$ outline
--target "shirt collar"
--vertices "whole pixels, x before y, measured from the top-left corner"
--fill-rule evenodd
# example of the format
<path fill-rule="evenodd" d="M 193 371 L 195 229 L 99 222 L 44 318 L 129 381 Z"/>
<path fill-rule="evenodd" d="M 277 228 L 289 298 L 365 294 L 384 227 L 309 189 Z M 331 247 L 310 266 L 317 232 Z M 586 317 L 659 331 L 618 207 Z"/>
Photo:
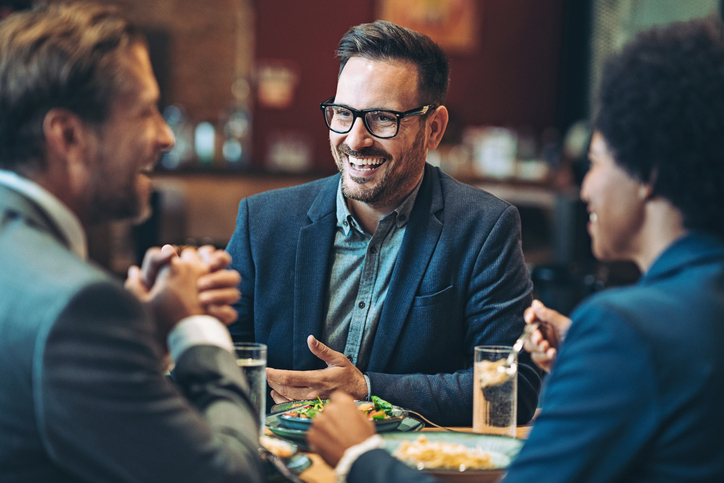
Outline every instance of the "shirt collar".
<path fill-rule="evenodd" d="M 336 205 L 337 226 L 343 230 L 345 236 L 349 235 L 350 228 L 354 226 L 358 231 L 363 232 L 363 231 L 351 213 L 347 205 L 346 200 L 342 192 L 342 181 L 341 177 L 337 190 Z M 396 214 L 395 222 L 398 229 L 401 228 L 407 224 L 422 182 L 422 177 L 413 190 L 398 206 L 392 213 Z"/>
<path fill-rule="evenodd" d="M 56 225 L 58 229 L 66 239 L 69 250 L 83 260 L 87 260 L 88 254 L 86 235 L 78 217 L 56 197 L 48 191 L 39 185 L 10 171 L 0 169 L 0 183 L 20 193 L 38 205 Z"/>

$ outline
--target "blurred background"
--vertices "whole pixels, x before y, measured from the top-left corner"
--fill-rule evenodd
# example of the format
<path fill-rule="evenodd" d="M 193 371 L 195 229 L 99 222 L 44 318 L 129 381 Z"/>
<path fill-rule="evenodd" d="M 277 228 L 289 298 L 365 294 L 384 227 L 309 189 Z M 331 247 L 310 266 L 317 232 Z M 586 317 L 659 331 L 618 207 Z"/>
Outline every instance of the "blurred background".
<path fill-rule="evenodd" d="M 352 26 L 382 18 L 430 35 L 448 54 L 451 65 L 451 84 L 446 104 L 452 117 L 442 145 L 428 155 L 428 161 L 463 182 L 483 188 L 516 205 L 521 213 L 524 251 L 539 299 L 566 314 L 583 296 L 605 287 L 635 282 L 638 274 L 633 264 L 597 264 L 591 255 L 584 207 L 578 199 L 579 184 L 587 168 L 586 152 L 590 135 L 589 120 L 595 112 L 595 91 L 605 59 L 643 28 L 710 15 L 722 16 L 723 0 L 206 0 L 101 0 L 117 6 L 145 30 L 162 95 L 160 107 L 176 136 L 177 145 L 159 164 L 154 176 L 153 217 L 140 225 L 121 222 L 88 231 L 91 257 L 121 277 L 130 265 L 137 263 L 147 247 L 164 243 L 225 246 L 233 232 L 239 199 L 258 192 L 297 184 L 336 173 L 319 104 L 335 94 L 338 65 L 334 52 L 340 37 Z M 0 18 L 44 1 L 0 0 Z"/>

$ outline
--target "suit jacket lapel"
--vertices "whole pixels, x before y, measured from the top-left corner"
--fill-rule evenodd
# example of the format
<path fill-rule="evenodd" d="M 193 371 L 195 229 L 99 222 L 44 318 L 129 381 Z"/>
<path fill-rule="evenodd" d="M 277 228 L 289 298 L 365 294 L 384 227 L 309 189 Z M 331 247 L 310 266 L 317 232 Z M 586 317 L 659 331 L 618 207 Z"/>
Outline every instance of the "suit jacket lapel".
<path fill-rule="evenodd" d="M 443 202 L 438 171 L 430 165 L 426 165 L 425 175 L 406 229 L 405 236 L 395 265 L 374 341 L 368 371 L 383 372 L 391 358 L 401 332 L 404 326 L 417 289 L 422 279 L 438 241 L 443 225 L 440 212 L 443 208 Z"/>
<path fill-rule="evenodd" d="M 69 243 L 56 225 L 40 207 L 30 199 L 13 189 L 0 185 L 0 210 L 6 213 L 6 216 L 23 218 L 31 225 L 48 232 L 64 246 L 69 247 Z"/>
<path fill-rule="evenodd" d="M 329 278 L 330 251 L 334 240 L 336 221 L 336 198 L 339 175 L 329 178 L 308 211 L 310 223 L 300 230 L 296 254 L 294 293 L 293 361 L 296 370 L 306 370 L 324 367 L 324 363 L 309 351 L 306 340 L 310 333 L 320 338 L 323 327 L 327 285 Z"/>

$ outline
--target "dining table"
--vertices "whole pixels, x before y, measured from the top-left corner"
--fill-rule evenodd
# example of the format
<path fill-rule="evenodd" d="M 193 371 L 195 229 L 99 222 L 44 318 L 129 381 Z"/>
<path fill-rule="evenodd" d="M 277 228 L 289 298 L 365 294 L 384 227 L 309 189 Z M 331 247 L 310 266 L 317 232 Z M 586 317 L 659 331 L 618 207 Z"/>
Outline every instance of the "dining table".
<path fill-rule="evenodd" d="M 303 452 L 308 456 L 312 464 L 297 476 L 306 483 L 335 483 L 336 479 L 334 469 L 327 464 L 318 454 L 311 452 Z M 454 427 L 446 428 L 440 427 L 426 426 L 421 431 L 422 433 L 429 432 L 452 431 L 471 433 L 473 427 Z M 516 438 L 521 439 L 526 439 L 532 426 L 532 422 L 516 428 Z M 268 429 L 267 430 L 268 434 L 271 434 Z"/>

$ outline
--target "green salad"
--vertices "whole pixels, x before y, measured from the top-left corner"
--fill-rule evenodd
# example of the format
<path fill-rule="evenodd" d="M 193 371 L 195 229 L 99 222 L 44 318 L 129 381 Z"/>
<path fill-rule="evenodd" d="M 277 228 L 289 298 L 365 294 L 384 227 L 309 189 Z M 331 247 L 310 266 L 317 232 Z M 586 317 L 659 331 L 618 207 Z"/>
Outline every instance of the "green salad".
<path fill-rule="evenodd" d="M 390 403 L 376 396 L 371 396 L 371 402 L 362 402 L 358 403 L 358 409 L 366 414 L 369 419 L 388 419 L 394 416 L 391 413 L 395 407 Z M 321 400 L 318 396 L 316 401 L 309 403 L 284 413 L 285 416 L 297 417 L 307 419 L 313 419 L 318 413 L 323 411 L 325 405 L 327 404 L 328 400 Z"/>

